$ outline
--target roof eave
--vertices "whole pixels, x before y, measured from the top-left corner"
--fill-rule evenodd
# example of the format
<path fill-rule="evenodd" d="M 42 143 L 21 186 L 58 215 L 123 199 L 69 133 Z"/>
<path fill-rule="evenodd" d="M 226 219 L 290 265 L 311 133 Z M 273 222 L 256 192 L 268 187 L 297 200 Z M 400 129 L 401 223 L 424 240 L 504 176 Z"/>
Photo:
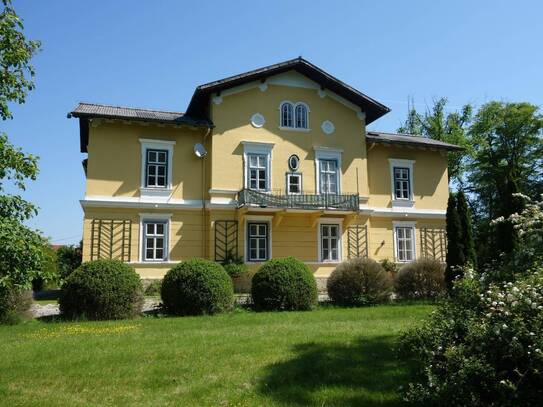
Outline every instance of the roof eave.
<path fill-rule="evenodd" d="M 373 143 L 392 145 L 399 145 L 406 146 L 421 147 L 430 149 L 434 149 L 452 151 L 465 151 L 466 149 L 462 147 L 454 145 L 450 145 L 428 144 L 415 141 L 391 140 L 379 139 L 375 137 L 370 137 L 366 136 L 366 140 Z"/>

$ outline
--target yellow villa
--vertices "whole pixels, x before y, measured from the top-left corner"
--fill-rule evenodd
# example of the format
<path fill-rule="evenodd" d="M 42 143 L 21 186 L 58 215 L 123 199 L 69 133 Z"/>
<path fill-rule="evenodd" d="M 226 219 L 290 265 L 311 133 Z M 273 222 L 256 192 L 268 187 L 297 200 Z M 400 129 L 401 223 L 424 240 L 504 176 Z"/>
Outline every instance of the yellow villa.
<path fill-rule="evenodd" d="M 202 257 L 221 262 L 230 253 L 241 255 L 252 270 L 271 257 L 293 256 L 308 264 L 318 280 L 326 278 L 338 263 L 348 258 L 361 256 L 407 263 L 421 257 L 445 258 L 445 215 L 448 196 L 447 153 L 460 147 L 421 137 L 368 131 L 365 127 L 390 111 L 387 107 L 337 79 L 302 58 L 298 58 L 196 87 L 185 113 L 81 103 L 67 116 L 79 119 L 81 150 L 88 157 L 83 161 L 86 177 L 86 193 L 81 202 L 84 214 L 83 259 L 115 258 L 130 263 L 144 279 L 161 278 L 174 263 L 193 257 Z"/>

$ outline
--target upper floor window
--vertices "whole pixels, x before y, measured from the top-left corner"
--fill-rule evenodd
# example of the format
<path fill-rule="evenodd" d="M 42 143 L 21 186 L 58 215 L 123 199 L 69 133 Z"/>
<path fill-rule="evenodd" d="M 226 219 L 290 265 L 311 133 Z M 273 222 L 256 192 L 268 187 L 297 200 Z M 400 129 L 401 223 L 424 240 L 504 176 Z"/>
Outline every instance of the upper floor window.
<path fill-rule="evenodd" d="M 296 122 L 295 124 L 296 128 L 307 129 L 308 127 L 308 114 L 306 105 L 300 103 L 296 105 L 295 110 L 295 118 Z"/>
<path fill-rule="evenodd" d="M 303 129 L 308 129 L 308 112 L 309 110 L 306 104 L 300 102 L 295 104 L 288 102 L 283 102 L 280 107 L 281 116 L 280 117 L 280 127 L 284 128 Z"/>
<path fill-rule="evenodd" d="M 143 196 L 161 197 L 167 199 L 172 192 L 173 156 L 175 141 L 152 139 L 140 139 L 141 147 L 141 184 L 140 195 Z"/>
<path fill-rule="evenodd" d="M 326 147 L 315 147 L 316 184 L 318 194 L 341 194 L 341 174 L 342 150 L 339 150 Z"/>
<path fill-rule="evenodd" d="M 167 185 L 167 177 L 168 155 L 168 150 L 152 150 L 147 150 L 146 171 L 146 178 L 145 187 L 156 187 L 165 188 Z"/>
<path fill-rule="evenodd" d="M 255 190 L 264 190 L 264 191 L 268 189 L 268 170 L 267 155 L 259 154 L 247 154 L 248 162 L 248 175 L 247 173 L 249 188 Z"/>
<path fill-rule="evenodd" d="M 394 195 L 395 199 L 401 199 L 406 200 L 410 198 L 410 172 L 409 168 L 394 167 Z"/>
<path fill-rule="evenodd" d="M 284 102 L 281 106 L 281 127 L 294 127 L 294 111 L 293 104 L 289 102 Z"/>
<path fill-rule="evenodd" d="M 389 159 L 390 171 L 392 206 L 405 207 L 414 207 L 413 170 L 415 162 L 414 160 L 400 159 Z"/>
<path fill-rule="evenodd" d="M 269 191 L 271 187 L 271 151 L 274 144 L 258 142 L 244 141 L 242 143 L 244 147 L 244 187 L 250 189 L 260 191 Z"/>

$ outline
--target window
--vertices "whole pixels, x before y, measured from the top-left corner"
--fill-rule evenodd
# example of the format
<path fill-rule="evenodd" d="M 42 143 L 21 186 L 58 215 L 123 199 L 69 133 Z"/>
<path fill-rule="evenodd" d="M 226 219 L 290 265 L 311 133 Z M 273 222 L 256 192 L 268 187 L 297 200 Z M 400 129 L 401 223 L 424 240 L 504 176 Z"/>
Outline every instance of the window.
<path fill-rule="evenodd" d="M 298 173 L 287 173 L 287 194 L 301 194 L 302 192 L 302 174 Z"/>
<path fill-rule="evenodd" d="M 395 199 L 403 199 L 405 200 L 410 199 L 410 173 L 409 168 L 394 167 L 394 195 Z"/>
<path fill-rule="evenodd" d="M 397 261 L 402 262 L 409 262 L 415 260 L 415 252 L 414 231 L 414 227 L 410 226 L 395 226 L 396 254 Z"/>
<path fill-rule="evenodd" d="M 286 129 L 294 129 L 307 130 L 309 126 L 308 125 L 308 117 L 309 109 L 307 105 L 302 102 L 294 103 L 287 101 L 280 103 L 280 127 Z"/>
<path fill-rule="evenodd" d="M 251 222 L 247 224 L 248 243 L 247 248 L 247 257 L 249 261 L 264 261 L 268 260 L 269 241 L 268 234 L 268 223 L 251 223 Z"/>
<path fill-rule="evenodd" d="M 267 174 L 268 162 L 267 164 L 268 157 L 267 155 L 259 154 L 247 154 L 248 164 L 248 173 L 247 175 L 249 188 L 255 190 L 264 190 L 264 191 L 268 189 Z"/>
<path fill-rule="evenodd" d="M 285 102 L 281 104 L 281 127 L 294 127 L 294 111 L 293 104 L 289 102 Z"/>
<path fill-rule="evenodd" d="M 295 154 L 290 156 L 288 161 L 288 165 L 291 171 L 296 171 L 299 169 L 300 161 L 299 157 Z"/>
<path fill-rule="evenodd" d="M 320 192 L 323 194 L 338 194 L 338 168 L 336 160 L 331 160 L 325 159 L 319 161 L 320 165 Z"/>
<path fill-rule="evenodd" d="M 414 160 L 400 159 L 389 159 L 390 168 L 391 190 L 392 207 L 414 207 L 414 195 L 413 180 L 414 172 L 413 170 L 415 162 Z"/>
<path fill-rule="evenodd" d="M 144 244 L 143 251 L 143 261 L 162 261 L 167 259 L 167 229 L 168 221 L 143 221 L 144 233 L 143 240 Z"/>
<path fill-rule="evenodd" d="M 339 261 L 340 242 L 339 229 L 339 224 L 320 224 L 320 244 L 321 260 L 322 262 Z"/>
<path fill-rule="evenodd" d="M 146 180 L 145 187 L 153 187 L 166 188 L 167 184 L 168 151 L 164 150 L 153 150 L 149 149 L 146 153 L 147 153 L 146 167 Z"/>
<path fill-rule="evenodd" d="M 295 110 L 295 126 L 296 128 L 307 129 L 308 127 L 308 118 L 307 109 L 306 105 L 300 103 L 296 105 Z"/>

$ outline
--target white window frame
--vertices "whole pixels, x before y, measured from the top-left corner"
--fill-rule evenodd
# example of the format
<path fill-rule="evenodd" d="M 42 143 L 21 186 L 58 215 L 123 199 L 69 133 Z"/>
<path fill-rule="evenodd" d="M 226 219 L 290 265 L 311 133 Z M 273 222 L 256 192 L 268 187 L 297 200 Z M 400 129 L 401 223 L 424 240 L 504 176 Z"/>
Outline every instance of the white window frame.
<path fill-rule="evenodd" d="M 417 245 L 416 222 L 400 221 L 393 221 L 393 240 L 394 254 L 396 262 L 401 263 L 409 263 L 417 259 Z M 398 241 L 397 228 L 408 228 L 412 230 L 412 248 L 413 260 L 399 260 L 399 250 Z"/>
<path fill-rule="evenodd" d="M 267 156 L 266 171 L 267 182 L 266 183 L 266 191 L 270 191 L 272 184 L 272 150 L 275 144 L 271 143 L 257 142 L 242 141 L 244 148 L 243 171 L 244 169 L 244 188 L 248 189 L 250 188 L 249 175 L 248 169 L 249 163 L 248 156 L 252 154 L 265 155 Z"/>
<path fill-rule="evenodd" d="M 323 263 L 332 264 L 341 263 L 343 260 L 343 223 L 342 219 L 336 218 L 320 218 L 317 227 L 317 257 L 317 263 Z M 322 257 L 322 225 L 338 225 L 338 260 L 323 260 Z"/>
<path fill-rule="evenodd" d="M 303 102 L 297 102 L 294 106 L 294 127 L 299 130 L 309 130 L 309 108 L 307 104 Z M 305 122 L 306 126 L 304 127 L 300 127 L 297 125 L 298 117 L 297 113 L 297 109 L 300 105 L 301 106 L 305 108 Z"/>
<path fill-rule="evenodd" d="M 261 215 L 253 215 L 245 217 L 244 234 L 244 261 L 247 263 L 261 263 L 264 261 L 253 261 L 249 260 L 248 253 L 248 242 L 249 244 L 248 235 L 248 225 L 251 223 L 268 223 L 268 259 L 272 259 L 272 224 L 273 216 Z"/>
<path fill-rule="evenodd" d="M 146 263 L 161 263 L 170 261 L 170 252 L 171 220 L 172 214 L 148 213 L 140 213 L 140 223 L 139 227 L 140 231 L 139 242 L 139 262 Z M 166 223 L 164 234 L 165 248 L 164 247 L 165 257 L 163 260 L 145 260 L 144 250 L 146 249 L 144 238 L 145 238 L 145 224 L 154 222 L 159 223 Z"/>
<path fill-rule="evenodd" d="M 308 132 L 310 131 L 309 122 L 310 110 L 308 104 L 304 102 L 293 102 L 289 100 L 282 100 L 279 105 L 279 129 L 287 131 Z M 300 127 L 296 127 L 296 107 L 300 105 L 305 106 L 306 110 L 306 123 L 307 127 L 304 128 Z M 292 126 L 284 126 L 282 119 L 282 109 L 284 104 L 290 104 L 292 107 Z"/>
<path fill-rule="evenodd" d="M 173 190 L 172 175 L 173 177 L 173 157 L 175 141 L 168 140 L 145 139 L 141 138 L 139 139 L 141 146 L 141 165 L 140 188 L 140 196 L 145 197 L 169 197 Z M 166 173 L 167 177 L 167 183 L 165 187 L 146 187 L 147 165 L 147 150 L 160 150 L 167 151 L 167 169 Z"/>
<path fill-rule="evenodd" d="M 316 178 L 317 194 L 321 194 L 320 175 L 320 160 L 335 160 L 337 163 L 337 195 L 341 194 L 342 188 L 342 154 L 343 150 L 327 148 L 323 147 L 315 147 L 315 166 Z"/>
<path fill-rule="evenodd" d="M 389 159 L 390 175 L 391 195 L 392 207 L 413 207 L 415 202 L 414 201 L 414 168 L 415 160 L 399 159 L 393 158 Z M 408 169 L 409 173 L 409 199 L 404 199 L 396 198 L 395 189 L 395 178 L 394 169 L 396 168 L 404 168 Z"/>
<path fill-rule="evenodd" d="M 303 178 L 302 173 L 298 172 L 289 172 L 287 173 L 286 174 L 286 191 L 287 195 L 299 195 L 303 194 Z M 290 183 L 291 177 L 295 177 L 299 178 L 299 185 L 300 189 L 299 192 L 295 193 L 296 192 L 290 192 Z"/>

